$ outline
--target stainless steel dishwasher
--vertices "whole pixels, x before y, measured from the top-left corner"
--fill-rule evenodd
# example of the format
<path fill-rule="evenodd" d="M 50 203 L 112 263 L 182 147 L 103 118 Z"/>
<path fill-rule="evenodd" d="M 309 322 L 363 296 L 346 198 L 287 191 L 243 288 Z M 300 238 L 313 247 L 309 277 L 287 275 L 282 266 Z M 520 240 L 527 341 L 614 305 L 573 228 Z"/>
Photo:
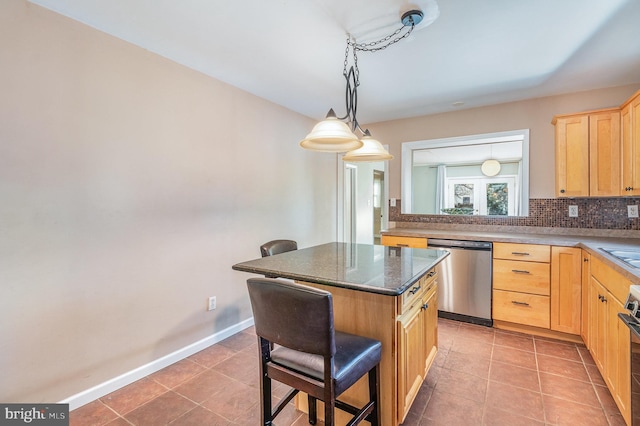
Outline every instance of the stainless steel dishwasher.
<path fill-rule="evenodd" d="M 493 325 L 492 316 L 492 242 L 437 239 L 428 238 L 428 248 L 445 249 L 451 253 L 437 267 L 439 281 L 438 313 L 440 317 L 489 326 Z"/>

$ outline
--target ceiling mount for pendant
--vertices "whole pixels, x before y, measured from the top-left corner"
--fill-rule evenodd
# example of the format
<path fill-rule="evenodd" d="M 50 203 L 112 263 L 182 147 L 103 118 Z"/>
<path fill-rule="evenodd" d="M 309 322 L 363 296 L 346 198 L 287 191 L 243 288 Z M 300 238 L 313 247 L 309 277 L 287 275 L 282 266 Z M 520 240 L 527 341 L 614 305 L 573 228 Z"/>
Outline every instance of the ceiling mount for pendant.
<path fill-rule="evenodd" d="M 404 26 L 408 26 L 417 25 L 423 20 L 424 14 L 421 10 L 412 10 L 404 13 L 401 18 L 401 21 Z"/>
<path fill-rule="evenodd" d="M 413 9 L 401 14 L 401 22 L 402 26 L 389 35 L 373 42 L 359 43 L 347 33 L 347 45 L 345 52 L 343 75 L 346 81 L 346 115 L 337 118 L 332 108 L 324 121 L 319 122 L 299 145 L 306 149 L 324 152 L 349 152 L 343 159 L 344 161 L 375 161 L 388 160 L 393 158 L 377 140 L 373 139 L 368 131 L 361 128 L 356 117 L 357 105 L 357 88 L 360 83 L 357 55 L 357 51 L 374 52 L 385 49 L 409 36 L 414 29 L 424 18 L 424 13 L 420 10 Z M 360 137 L 355 135 L 356 130 L 364 136 Z M 351 59 L 352 65 L 348 67 Z M 435 19 L 436 15 L 431 20 Z"/>

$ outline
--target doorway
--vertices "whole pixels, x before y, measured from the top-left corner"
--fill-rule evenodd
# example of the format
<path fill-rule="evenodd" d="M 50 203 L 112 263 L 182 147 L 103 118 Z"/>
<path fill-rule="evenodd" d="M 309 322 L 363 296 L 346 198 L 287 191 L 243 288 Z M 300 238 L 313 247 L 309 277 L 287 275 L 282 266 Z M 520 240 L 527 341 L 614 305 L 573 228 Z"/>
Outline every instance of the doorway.
<path fill-rule="evenodd" d="M 357 162 L 351 163 L 343 162 L 339 179 L 339 210 L 338 237 L 345 242 L 368 244 L 380 244 L 380 232 L 388 226 L 388 210 L 386 201 L 388 197 L 388 186 L 386 168 L 386 162 Z"/>
<path fill-rule="evenodd" d="M 385 174 L 383 170 L 373 170 L 373 215 L 372 219 L 373 223 L 373 244 L 380 244 L 381 238 L 380 232 L 383 226 L 382 199 L 383 201 L 384 178 Z"/>

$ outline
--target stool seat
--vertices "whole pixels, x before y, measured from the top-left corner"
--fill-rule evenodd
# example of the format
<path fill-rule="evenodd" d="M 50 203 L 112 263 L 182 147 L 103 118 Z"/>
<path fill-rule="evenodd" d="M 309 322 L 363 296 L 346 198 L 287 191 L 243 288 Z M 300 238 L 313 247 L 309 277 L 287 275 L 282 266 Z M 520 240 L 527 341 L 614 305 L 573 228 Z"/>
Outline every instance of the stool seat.
<path fill-rule="evenodd" d="M 334 358 L 334 369 L 333 373 L 336 394 L 340 394 L 357 382 L 363 375 L 367 373 L 371 365 L 379 364 L 381 357 L 381 343 L 376 340 L 356 335 L 335 331 L 336 351 Z M 319 380 L 324 380 L 324 358 L 321 356 L 293 350 L 279 345 L 271 353 L 271 360 L 275 363 Z"/>

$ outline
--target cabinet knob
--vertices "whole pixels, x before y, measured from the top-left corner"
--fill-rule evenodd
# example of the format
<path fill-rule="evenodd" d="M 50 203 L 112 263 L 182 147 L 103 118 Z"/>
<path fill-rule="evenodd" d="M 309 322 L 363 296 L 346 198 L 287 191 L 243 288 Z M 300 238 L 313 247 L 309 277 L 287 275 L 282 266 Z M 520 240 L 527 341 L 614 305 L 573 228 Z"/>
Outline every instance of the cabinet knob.
<path fill-rule="evenodd" d="M 426 303 L 422 305 L 421 310 L 427 310 L 428 308 L 428 303 Z"/>
<path fill-rule="evenodd" d="M 585 257 L 584 259 L 583 257 L 583 262 L 588 262 L 589 260 L 589 259 Z"/>
<path fill-rule="evenodd" d="M 566 192 L 563 188 L 562 190 L 561 188 L 560 193 L 565 193 Z"/>

